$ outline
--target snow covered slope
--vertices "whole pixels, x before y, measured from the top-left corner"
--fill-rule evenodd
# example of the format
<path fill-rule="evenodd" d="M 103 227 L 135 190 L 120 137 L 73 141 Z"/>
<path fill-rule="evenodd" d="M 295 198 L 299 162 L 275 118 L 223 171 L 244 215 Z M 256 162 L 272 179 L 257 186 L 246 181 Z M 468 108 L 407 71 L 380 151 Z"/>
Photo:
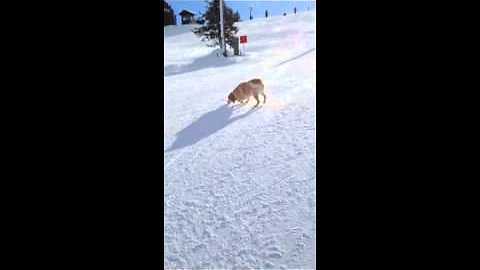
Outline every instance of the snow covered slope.
<path fill-rule="evenodd" d="M 294 15 L 238 23 L 240 34 L 247 34 L 246 56 L 225 58 L 216 56 L 214 49 L 205 46 L 190 30 L 193 26 L 169 26 L 164 29 L 165 83 L 164 190 L 164 248 L 164 268 L 215 269 L 291 269 L 315 269 L 316 206 L 315 129 L 315 65 L 315 12 L 307 12 Z M 255 78 L 261 78 L 266 86 L 267 104 L 253 110 L 254 98 L 245 106 L 226 106 L 226 95 L 240 83 Z"/>

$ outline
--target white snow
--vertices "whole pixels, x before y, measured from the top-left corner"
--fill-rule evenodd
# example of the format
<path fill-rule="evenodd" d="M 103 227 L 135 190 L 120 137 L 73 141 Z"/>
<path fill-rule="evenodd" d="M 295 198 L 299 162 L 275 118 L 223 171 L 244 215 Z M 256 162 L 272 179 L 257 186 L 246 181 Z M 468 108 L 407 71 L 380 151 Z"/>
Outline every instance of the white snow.
<path fill-rule="evenodd" d="M 190 31 L 194 26 L 166 26 L 164 32 L 165 109 L 164 144 L 164 259 L 164 268 L 213 269 L 315 269 L 316 208 L 315 121 L 316 70 L 315 13 L 311 11 L 294 15 L 260 19 L 239 23 L 239 35 L 248 34 L 245 56 L 224 58 L 217 56 L 214 48 L 207 47 Z M 266 85 L 267 103 L 256 110 L 254 98 L 245 106 L 226 106 L 226 95 L 240 83 L 254 78 L 261 78 Z"/>

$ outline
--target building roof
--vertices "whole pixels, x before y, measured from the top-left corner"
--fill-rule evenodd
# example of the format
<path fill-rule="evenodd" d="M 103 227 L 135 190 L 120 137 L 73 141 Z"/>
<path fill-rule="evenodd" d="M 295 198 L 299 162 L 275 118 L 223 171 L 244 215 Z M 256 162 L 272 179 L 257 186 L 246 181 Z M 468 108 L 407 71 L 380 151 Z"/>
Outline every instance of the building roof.
<path fill-rule="evenodd" d="M 179 14 L 183 16 L 186 15 L 195 15 L 195 13 L 191 11 L 187 10 L 183 9 L 185 10 L 182 10 Z"/>

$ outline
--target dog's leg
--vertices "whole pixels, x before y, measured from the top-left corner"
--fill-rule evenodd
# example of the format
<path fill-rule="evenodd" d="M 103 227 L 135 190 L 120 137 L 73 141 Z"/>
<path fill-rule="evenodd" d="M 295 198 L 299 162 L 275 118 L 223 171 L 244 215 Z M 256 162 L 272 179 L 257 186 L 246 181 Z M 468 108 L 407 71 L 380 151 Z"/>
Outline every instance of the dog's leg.
<path fill-rule="evenodd" d="M 264 105 L 266 102 L 266 98 L 267 100 L 266 96 L 265 92 L 264 94 L 263 92 L 262 94 L 264 98 Z"/>
<path fill-rule="evenodd" d="M 257 107 L 260 103 L 260 102 L 258 94 L 254 95 L 254 97 L 257 102 L 258 103 L 254 106 Z"/>

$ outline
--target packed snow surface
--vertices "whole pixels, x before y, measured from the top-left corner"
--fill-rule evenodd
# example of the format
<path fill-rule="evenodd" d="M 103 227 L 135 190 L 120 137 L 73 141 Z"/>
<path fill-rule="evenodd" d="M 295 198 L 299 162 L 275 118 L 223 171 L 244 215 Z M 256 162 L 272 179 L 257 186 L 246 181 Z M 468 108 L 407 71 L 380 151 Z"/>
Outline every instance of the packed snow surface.
<path fill-rule="evenodd" d="M 190 30 L 195 26 L 169 26 L 164 28 L 165 111 L 164 140 L 164 268 L 213 269 L 315 269 L 316 206 L 315 123 L 316 67 L 315 12 L 306 12 L 293 15 L 260 19 L 238 23 L 239 35 L 248 35 L 244 56 L 223 58 L 216 55 L 215 49 L 205 45 Z M 239 83 L 258 77 L 264 81 L 267 97 L 267 103 L 254 109 L 255 99 L 243 106 L 226 106 L 226 97 Z"/>

